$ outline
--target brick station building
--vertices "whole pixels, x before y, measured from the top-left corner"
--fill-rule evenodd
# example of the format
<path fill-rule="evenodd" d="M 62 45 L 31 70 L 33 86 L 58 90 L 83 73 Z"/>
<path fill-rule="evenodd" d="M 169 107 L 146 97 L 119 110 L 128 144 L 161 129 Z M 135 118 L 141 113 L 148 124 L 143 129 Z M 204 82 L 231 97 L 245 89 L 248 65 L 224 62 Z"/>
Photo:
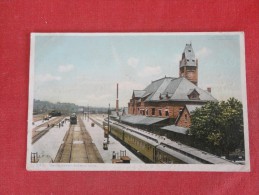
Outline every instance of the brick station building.
<path fill-rule="evenodd" d="M 132 98 L 128 104 L 128 113 L 132 115 L 142 115 L 152 117 L 159 117 L 170 118 L 174 121 L 178 116 L 186 105 L 194 106 L 197 105 L 202 105 L 209 101 L 217 101 L 211 94 L 211 89 L 205 90 L 198 87 L 198 61 L 195 57 L 195 55 L 191 44 L 186 44 L 185 48 L 182 54 L 182 58 L 179 64 L 179 78 L 169 77 L 165 77 L 151 82 L 145 89 L 141 90 L 133 90 Z M 185 124 L 186 127 L 191 124 Z"/>

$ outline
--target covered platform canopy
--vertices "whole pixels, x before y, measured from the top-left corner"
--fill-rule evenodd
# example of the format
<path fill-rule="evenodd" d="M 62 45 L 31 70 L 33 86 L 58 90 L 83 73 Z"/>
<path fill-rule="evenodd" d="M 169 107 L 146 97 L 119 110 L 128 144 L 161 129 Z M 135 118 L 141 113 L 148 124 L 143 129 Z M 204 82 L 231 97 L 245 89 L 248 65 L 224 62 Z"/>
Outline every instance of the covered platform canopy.
<path fill-rule="evenodd" d="M 151 117 L 140 115 L 128 115 L 124 116 L 121 116 L 121 121 L 123 122 L 132 124 L 137 125 L 150 125 L 158 123 L 164 121 L 168 120 L 168 118 L 155 117 Z"/>
<path fill-rule="evenodd" d="M 173 132 L 182 134 L 186 134 L 187 130 L 187 128 L 182 127 L 173 125 L 169 125 L 169 126 L 162 127 L 161 129 Z"/>

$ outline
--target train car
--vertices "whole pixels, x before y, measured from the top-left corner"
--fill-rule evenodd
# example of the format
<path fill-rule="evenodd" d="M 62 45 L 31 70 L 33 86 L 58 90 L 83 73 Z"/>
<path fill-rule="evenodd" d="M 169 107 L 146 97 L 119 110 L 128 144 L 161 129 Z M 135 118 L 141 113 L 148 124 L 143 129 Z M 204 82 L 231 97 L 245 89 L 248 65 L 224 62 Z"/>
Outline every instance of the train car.
<path fill-rule="evenodd" d="M 157 143 L 152 140 L 146 139 L 142 137 L 139 137 L 141 136 L 136 134 L 134 135 L 133 136 L 132 132 L 125 131 L 124 134 L 124 142 L 137 152 L 140 156 L 141 154 L 142 159 L 147 162 L 153 162 L 154 157 L 154 153 L 155 147 Z"/>
<path fill-rule="evenodd" d="M 125 128 L 124 126 L 116 122 L 111 122 L 110 120 L 110 134 L 118 140 L 122 142 L 122 143 L 126 145 L 137 154 L 146 162 L 151 162 L 155 159 L 154 155 L 154 151 L 157 144 L 157 140 L 153 139 L 152 137 L 148 137 L 138 132 L 133 131 L 135 130 Z M 105 122 L 103 124 L 104 126 L 109 125 L 107 124 L 109 123 Z"/>
<path fill-rule="evenodd" d="M 110 124 L 110 131 L 111 135 L 112 135 L 118 139 L 124 141 L 124 131 L 122 130 L 123 129 L 117 126 L 118 125 Z"/>
<path fill-rule="evenodd" d="M 77 116 L 74 112 L 70 117 L 70 124 L 77 124 Z"/>
<path fill-rule="evenodd" d="M 162 144 L 158 146 L 157 146 L 155 150 L 154 161 L 155 163 L 168 164 L 187 164 L 185 163 L 189 162 L 189 164 L 200 164 L 200 162 L 192 159 L 186 158 L 185 158 L 187 162 L 185 162 L 175 157 L 178 157 L 182 159 L 185 157 L 180 153 L 175 151 L 167 147 L 164 147 L 166 146 Z"/>
<path fill-rule="evenodd" d="M 224 164 L 234 164 L 229 161 L 208 153 L 174 141 L 166 139 L 165 137 L 156 135 L 145 131 L 129 127 L 130 126 L 120 124 L 120 123 L 114 121 L 110 121 L 110 134 L 128 147 L 145 161 L 147 162 L 163 164 Z M 103 125 L 107 128 L 108 123 L 104 120 Z"/>

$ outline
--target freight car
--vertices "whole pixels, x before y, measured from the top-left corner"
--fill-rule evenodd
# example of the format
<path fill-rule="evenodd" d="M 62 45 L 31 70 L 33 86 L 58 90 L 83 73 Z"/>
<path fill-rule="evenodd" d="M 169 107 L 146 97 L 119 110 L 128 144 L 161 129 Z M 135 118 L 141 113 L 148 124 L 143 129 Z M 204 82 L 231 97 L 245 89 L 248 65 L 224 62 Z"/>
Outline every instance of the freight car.
<path fill-rule="evenodd" d="M 160 136 L 138 129 L 129 126 L 110 120 L 110 134 L 118 140 L 128 147 L 139 156 L 146 162 L 153 163 L 180 164 L 223 164 L 234 164 L 234 163 L 216 156 L 197 149 L 182 144 L 177 142 L 172 141 L 164 137 Z M 107 121 L 103 121 L 103 127 L 108 125 Z"/>
<path fill-rule="evenodd" d="M 74 112 L 70 117 L 70 124 L 77 124 L 77 116 Z"/>

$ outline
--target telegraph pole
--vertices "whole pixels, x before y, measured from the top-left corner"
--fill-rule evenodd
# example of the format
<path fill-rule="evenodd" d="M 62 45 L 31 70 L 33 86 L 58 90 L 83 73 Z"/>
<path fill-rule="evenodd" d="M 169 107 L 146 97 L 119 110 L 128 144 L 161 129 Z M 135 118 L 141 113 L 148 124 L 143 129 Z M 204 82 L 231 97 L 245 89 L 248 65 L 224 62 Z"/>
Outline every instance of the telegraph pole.
<path fill-rule="evenodd" d="M 110 116 L 110 105 L 109 103 L 108 114 L 108 130 L 107 143 L 109 143 L 109 139 L 110 127 L 110 118 L 109 120 Z"/>
<path fill-rule="evenodd" d="M 89 120 L 89 104 L 88 106 L 88 122 Z"/>

